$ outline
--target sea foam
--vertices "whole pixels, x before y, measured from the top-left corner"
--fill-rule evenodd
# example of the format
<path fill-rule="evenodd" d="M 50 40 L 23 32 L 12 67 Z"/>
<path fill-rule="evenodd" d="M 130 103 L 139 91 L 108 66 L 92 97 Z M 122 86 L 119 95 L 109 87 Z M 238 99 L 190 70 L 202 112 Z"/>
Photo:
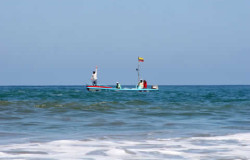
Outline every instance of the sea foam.
<path fill-rule="evenodd" d="M 111 160 L 114 159 L 250 159 L 250 133 L 238 133 L 240 134 L 227 135 L 223 136 L 203 137 L 174 138 L 166 139 L 155 139 L 135 141 L 128 140 L 100 139 L 76 140 L 58 140 L 49 142 L 14 144 L 0 145 L 0 155 L 1 159 L 32 159 L 36 158 L 41 159 L 107 159 Z"/>

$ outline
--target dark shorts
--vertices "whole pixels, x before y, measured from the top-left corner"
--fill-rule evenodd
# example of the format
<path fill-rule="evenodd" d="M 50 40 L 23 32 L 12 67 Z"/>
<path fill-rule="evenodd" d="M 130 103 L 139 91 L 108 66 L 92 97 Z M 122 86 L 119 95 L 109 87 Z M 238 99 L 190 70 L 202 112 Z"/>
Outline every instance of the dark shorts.
<path fill-rule="evenodd" d="M 97 84 L 97 80 L 93 80 L 95 81 L 92 81 L 93 86 L 96 86 Z"/>

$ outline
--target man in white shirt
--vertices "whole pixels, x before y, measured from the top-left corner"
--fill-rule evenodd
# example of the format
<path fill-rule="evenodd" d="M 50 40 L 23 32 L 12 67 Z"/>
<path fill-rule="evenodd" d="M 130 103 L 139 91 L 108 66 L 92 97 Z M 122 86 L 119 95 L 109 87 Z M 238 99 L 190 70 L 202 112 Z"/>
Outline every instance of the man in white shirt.
<path fill-rule="evenodd" d="M 96 86 L 97 84 L 97 67 L 98 69 L 97 65 L 95 71 L 93 71 L 93 73 L 91 77 L 92 82 L 93 86 Z"/>
<path fill-rule="evenodd" d="M 143 89 L 144 87 L 144 83 L 142 79 L 141 79 L 138 84 L 137 87 L 139 89 Z"/>

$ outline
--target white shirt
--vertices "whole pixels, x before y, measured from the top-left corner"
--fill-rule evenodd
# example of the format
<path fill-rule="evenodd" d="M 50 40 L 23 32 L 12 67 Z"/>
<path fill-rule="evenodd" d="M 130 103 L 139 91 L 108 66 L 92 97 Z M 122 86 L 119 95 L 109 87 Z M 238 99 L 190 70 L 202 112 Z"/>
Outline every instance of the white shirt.
<path fill-rule="evenodd" d="M 95 73 L 92 74 L 91 79 L 92 80 L 94 81 L 97 80 L 97 70 L 96 68 Z"/>

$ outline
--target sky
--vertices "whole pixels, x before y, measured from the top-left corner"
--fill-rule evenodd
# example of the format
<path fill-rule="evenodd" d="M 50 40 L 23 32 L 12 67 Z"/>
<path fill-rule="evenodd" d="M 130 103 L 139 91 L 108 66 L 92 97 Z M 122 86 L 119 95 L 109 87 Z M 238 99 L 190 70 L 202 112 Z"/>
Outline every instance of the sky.
<path fill-rule="evenodd" d="M 146 79 L 148 84 L 171 85 L 227 85 L 250 84 L 250 0 L 104 0 L 16 0 L 0 0 L 0 85 L 82 85 L 89 84 L 92 72 L 98 65 L 98 84 L 114 84 L 118 81 L 122 84 L 136 85 L 137 81 L 137 75 L 136 68 L 138 64 L 137 57 L 141 56 L 145 60 L 141 65 L 141 78 Z"/>

